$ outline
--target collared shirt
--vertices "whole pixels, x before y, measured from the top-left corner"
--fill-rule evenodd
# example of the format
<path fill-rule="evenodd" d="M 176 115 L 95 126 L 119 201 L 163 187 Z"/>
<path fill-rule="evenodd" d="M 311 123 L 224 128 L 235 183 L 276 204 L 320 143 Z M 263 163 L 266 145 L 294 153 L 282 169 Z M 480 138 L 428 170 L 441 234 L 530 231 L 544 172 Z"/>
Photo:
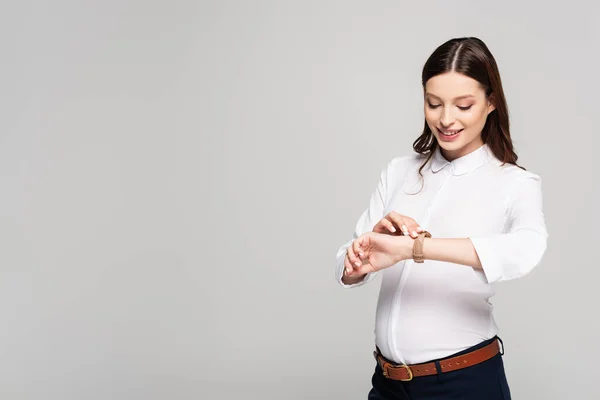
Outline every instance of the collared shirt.
<path fill-rule="evenodd" d="M 494 293 L 492 283 L 516 279 L 529 273 L 541 260 L 546 248 L 548 234 L 542 208 L 541 178 L 512 164 L 502 164 L 493 154 L 487 144 L 451 162 L 445 159 L 438 148 L 422 171 L 423 182 L 417 172 L 426 156 L 416 154 L 392 159 L 384 169 L 367 208 L 359 218 L 352 239 L 340 247 L 337 253 L 336 278 L 343 287 L 349 288 L 365 285 L 377 275 L 382 275 L 376 313 L 375 343 L 385 357 L 399 363 L 414 364 L 448 356 L 491 338 L 498 333 L 490 300 Z M 470 238 L 482 264 L 482 270 L 446 262 L 429 260 L 417 265 L 412 259 L 403 261 L 381 271 L 370 273 L 360 283 L 347 285 L 342 282 L 346 250 L 356 238 L 372 229 L 378 221 L 392 211 L 411 217 L 435 238 Z"/>

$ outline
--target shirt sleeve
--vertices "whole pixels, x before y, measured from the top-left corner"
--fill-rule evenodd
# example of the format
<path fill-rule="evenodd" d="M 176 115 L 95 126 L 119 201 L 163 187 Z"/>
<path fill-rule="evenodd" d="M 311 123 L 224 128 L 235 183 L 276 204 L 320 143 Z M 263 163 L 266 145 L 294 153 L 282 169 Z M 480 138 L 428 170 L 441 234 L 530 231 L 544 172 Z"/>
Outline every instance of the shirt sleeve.
<path fill-rule="evenodd" d="M 539 264 L 546 250 L 548 235 L 543 210 L 541 177 L 529 172 L 525 177 L 518 179 L 508 199 L 507 216 L 508 227 L 505 233 L 482 237 L 470 237 L 481 262 L 484 273 L 489 283 L 504 281 L 520 278 L 528 273 Z"/>
<path fill-rule="evenodd" d="M 388 175 L 395 159 L 388 163 L 386 167 L 381 173 L 377 186 L 370 198 L 368 208 L 363 211 L 356 224 L 352 239 L 342 245 L 338 250 L 336 256 L 335 278 L 341 286 L 348 288 L 361 286 L 371 281 L 381 271 L 371 272 L 366 274 L 362 281 L 354 284 L 346 284 L 342 281 L 346 251 L 353 241 L 363 234 L 372 230 L 376 223 L 383 218 L 383 214 L 386 204 L 386 199 L 388 187 Z"/>

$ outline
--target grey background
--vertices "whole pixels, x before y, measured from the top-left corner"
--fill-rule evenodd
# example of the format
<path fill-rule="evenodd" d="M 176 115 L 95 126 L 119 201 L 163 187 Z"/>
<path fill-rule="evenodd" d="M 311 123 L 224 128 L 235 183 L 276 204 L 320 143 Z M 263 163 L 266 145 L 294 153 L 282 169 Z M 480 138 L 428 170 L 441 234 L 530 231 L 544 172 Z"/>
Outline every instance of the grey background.
<path fill-rule="evenodd" d="M 541 2 L 255 1 L 45 1 L 2 2 L 0 17 L 1 72 L 0 77 L 0 397 L 4 399 L 365 399 L 374 365 L 372 356 L 374 311 L 380 279 L 358 289 L 344 290 L 334 280 L 335 251 L 350 235 L 388 159 L 410 153 L 423 124 L 420 71 L 428 55 L 442 42 L 456 36 L 477 36 L 485 41 L 498 61 L 511 114 L 512 133 L 521 164 L 542 176 L 550 245 L 541 265 L 524 279 L 497 285 L 496 315 L 506 347 L 506 369 L 514 399 L 597 399 L 598 355 L 597 289 L 599 276 L 596 257 L 599 197 L 597 187 L 599 6 L 592 2 Z"/>

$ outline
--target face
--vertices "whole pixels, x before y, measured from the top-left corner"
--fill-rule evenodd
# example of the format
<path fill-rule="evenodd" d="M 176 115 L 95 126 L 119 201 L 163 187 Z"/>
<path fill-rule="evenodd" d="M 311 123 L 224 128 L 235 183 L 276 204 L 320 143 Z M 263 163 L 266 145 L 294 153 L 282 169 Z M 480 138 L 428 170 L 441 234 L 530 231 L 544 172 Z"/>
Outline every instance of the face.
<path fill-rule="evenodd" d="M 485 94 L 484 90 L 476 80 L 456 72 L 450 72 L 432 77 L 426 82 L 425 91 L 425 118 L 429 127 L 441 148 L 442 153 L 449 161 L 468 154 L 483 145 L 481 134 L 489 113 L 495 109 Z"/>

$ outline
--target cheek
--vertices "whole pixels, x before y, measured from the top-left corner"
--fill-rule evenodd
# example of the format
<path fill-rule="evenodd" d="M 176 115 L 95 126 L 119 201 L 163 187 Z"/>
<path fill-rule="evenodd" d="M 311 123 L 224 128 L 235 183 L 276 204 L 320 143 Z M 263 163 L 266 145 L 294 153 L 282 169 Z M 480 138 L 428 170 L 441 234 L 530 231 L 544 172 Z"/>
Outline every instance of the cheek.
<path fill-rule="evenodd" d="M 486 117 L 484 113 L 481 113 L 479 110 L 477 111 L 466 113 L 464 113 L 460 119 L 462 123 L 466 126 L 474 126 L 479 127 L 477 126 L 485 124 L 485 121 Z"/>
<path fill-rule="evenodd" d="M 437 125 L 436 120 L 435 118 L 427 117 L 426 115 L 425 119 L 427 124 L 435 136 L 437 134 L 435 126 L 436 127 Z"/>
<path fill-rule="evenodd" d="M 428 108 L 426 108 L 425 111 L 425 118 L 429 124 L 431 124 L 438 120 L 438 113 L 436 110 L 432 110 Z"/>

